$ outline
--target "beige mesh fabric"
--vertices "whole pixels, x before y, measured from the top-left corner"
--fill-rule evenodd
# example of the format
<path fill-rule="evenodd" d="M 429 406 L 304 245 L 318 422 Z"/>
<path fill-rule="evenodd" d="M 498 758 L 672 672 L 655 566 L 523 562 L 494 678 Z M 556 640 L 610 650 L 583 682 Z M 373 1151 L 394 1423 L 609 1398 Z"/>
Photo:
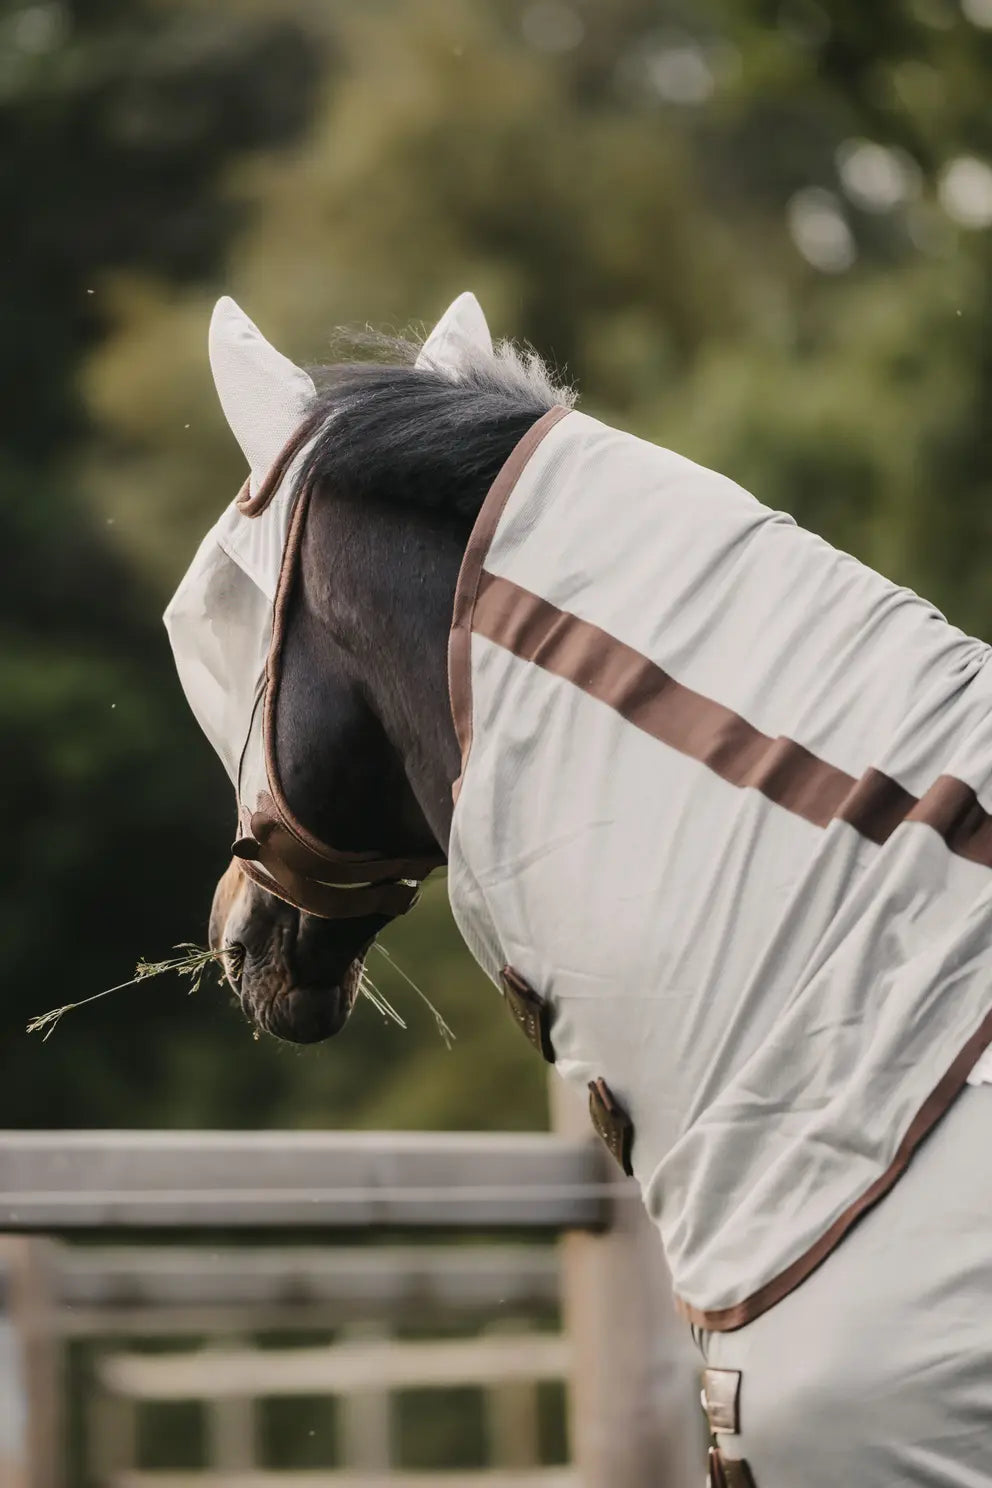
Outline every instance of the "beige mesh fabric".
<path fill-rule="evenodd" d="M 293 363 L 266 340 L 257 327 L 229 296 L 219 299 L 212 316 L 209 331 L 209 356 L 218 396 L 226 418 L 250 466 L 250 494 L 254 496 L 285 443 L 302 420 L 315 395 L 314 385 L 307 372 Z"/>
<path fill-rule="evenodd" d="M 273 629 L 273 608 L 283 563 L 297 476 L 309 450 L 306 445 L 289 465 L 275 494 L 262 511 L 249 518 L 234 501 L 209 531 L 163 616 L 181 682 L 192 710 L 249 812 L 267 785 L 259 709 Z M 254 496 L 310 408 L 316 390 L 308 374 L 275 349 L 232 299 L 224 296 L 215 307 L 208 336 L 211 365 L 223 410 L 251 468 L 245 494 Z M 418 361 L 455 372 L 464 356 L 492 350 L 483 311 L 473 295 L 465 292 L 453 302 L 426 340 Z"/>
<path fill-rule="evenodd" d="M 241 754 L 249 729 L 253 707 L 260 692 L 271 635 L 273 610 L 270 597 L 222 545 L 218 528 L 234 520 L 245 524 L 248 520 L 235 511 L 227 513 L 204 540 L 164 616 L 182 686 L 196 719 L 221 759 L 233 785 L 237 787 Z"/>
<path fill-rule="evenodd" d="M 257 516 L 245 517 L 236 500 L 228 506 L 202 542 L 164 617 L 180 679 L 193 713 L 221 759 L 236 790 L 239 784 L 239 765 L 262 688 L 272 631 L 273 607 L 282 566 L 296 477 L 305 454 L 303 450 L 290 466 L 271 501 Z M 224 296 L 214 309 L 209 334 L 210 361 L 222 407 L 251 467 L 244 495 L 255 495 L 310 406 L 316 391 L 310 377 L 276 350 L 232 300 Z"/>
<path fill-rule="evenodd" d="M 452 911 L 472 951 L 492 978 L 508 962 L 550 1003 L 558 1071 L 580 1084 L 602 1076 L 634 1121 L 633 1167 L 665 1243 L 677 1294 L 699 1313 L 734 1309 L 797 1264 L 901 1161 L 900 1150 L 934 1093 L 966 1079 L 992 1006 L 992 675 L 989 648 L 952 627 L 929 605 L 771 511 L 726 479 L 573 411 L 546 433 L 510 493 L 486 552 L 475 607 L 455 623 L 470 628 L 471 743 L 458 792 L 448 857 Z M 468 680 L 452 671 L 453 697 L 465 695 Z"/>

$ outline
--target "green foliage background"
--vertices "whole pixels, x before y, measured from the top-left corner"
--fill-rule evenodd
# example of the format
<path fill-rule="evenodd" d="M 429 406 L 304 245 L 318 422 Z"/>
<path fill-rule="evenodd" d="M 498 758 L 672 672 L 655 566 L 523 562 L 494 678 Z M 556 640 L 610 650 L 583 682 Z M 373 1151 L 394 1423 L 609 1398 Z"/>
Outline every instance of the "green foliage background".
<path fill-rule="evenodd" d="M 526 337 L 577 380 L 587 408 L 721 469 L 898 580 L 924 591 L 965 628 L 992 635 L 987 569 L 992 475 L 992 239 L 982 214 L 983 165 L 992 155 L 992 2 L 985 0 L 425 0 L 13 0 L 0 12 L 0 166 L 7 258 L 0 290 L 0 563 L 0 692 L 5 884 L 0 906 L 0 1125 L 531 1125 L 544 1122 L 543 1074 L 454 938 L 440 884 L 388 943 L 459 1034 L 448 1054 L 426 1013 L 384 962 L 372 968 L 412 1025 L 403 1033 L 362 1007 L 341 1039 L 305 1053 L 254 1040 L 223 994 L 152 983 L 72 1015 L 46 1044 L 23 1033 L 29 1015 L 123 979 L 137 959 L 201 936 L 231 830 L 229 788 L 182 702 L 158 616 L 196 541 L 242 480 L 241 459 L 215 405 L 204 352 L 209 306 L 228 291 L 298 361 L 326 361 L 335 325 L 428 323 L 460 288 L 476 289 L 498 333 Z"/>

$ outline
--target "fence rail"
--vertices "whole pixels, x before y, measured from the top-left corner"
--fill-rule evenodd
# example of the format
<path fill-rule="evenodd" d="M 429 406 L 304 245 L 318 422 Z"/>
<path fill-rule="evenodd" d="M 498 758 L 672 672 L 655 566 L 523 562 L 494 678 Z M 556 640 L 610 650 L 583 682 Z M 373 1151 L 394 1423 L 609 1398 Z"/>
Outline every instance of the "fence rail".
<path fill-rule="evenodd" d="M 52 1243 L 50 1251 L 58 1328 L 63 1337 L 105 1335 L 171 1335 L 297 1329 L 320 1332 L 371 1317 L 389 1317 L 394 1325 L 430 1323 L 439 1316 L 474 1320 L 497 1314 L 524 1316 L 552 1313 L 559 1305 L 559 1258 L 552 1244 L 419 1245 L 356 1247 L 284 1246 L 264 1248 L 237 1246 L 78 1246 Z"/>
<path fill-rule="evenodd" d="M 0 1231 L 51 1232 L 109 1228 L 300 1227 L 352 1229 L 405 1228 L 599 1230 L 609 1225 L 612 1201 L 631 1191 L 604 1171 L 604 1156 L 593 1144 L 539 1133 L 307 1133 L 127 1131 L 57 1132 L 0 1131 Z"/>
<path fill-rule="evenodd" d="M 399 1471 L 365 1473 L 324 1469 L 312 1471 L 287 1471 L 257 1470 L 222 1473 L 207 1471 L 131 1471 L 115 1474 L 109 1481 L 109 1488 L 584 1488 L 575 1469 L 567 1467 L 546 1467 L 519 1471 L 494 1469 L 419 1472 Z"/>
<path fill-rule="evenodd" d="M 99 1372 L 105 1388 L 133 1400 L 170 1401 L 360 1393 L 370 1391 L 456 1387 L 460 1385 L 566 1379 L 570 1363 L 568 1340 L 560 1334 L 508 1333 L 466 1339 L 351 1341 L 322 1347 L 282 1349 L 202 1349 L 182 1354 L 109 1354 L 102 1359 Z"/>

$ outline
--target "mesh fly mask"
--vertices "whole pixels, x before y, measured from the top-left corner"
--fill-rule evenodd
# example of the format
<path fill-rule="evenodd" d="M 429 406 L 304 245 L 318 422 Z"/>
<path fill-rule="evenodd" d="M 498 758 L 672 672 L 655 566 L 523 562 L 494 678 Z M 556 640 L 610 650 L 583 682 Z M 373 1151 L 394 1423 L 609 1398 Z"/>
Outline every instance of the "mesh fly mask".
<path fill-rule="evenodd" d="M 310 442 L 307 418 L 316 394 L 311 378 L 270 345 L 232 299 L 219 300 L 210 324 L 210 360 L 221 404 L 251 468 L 246 485 L 203 540 L 164 617 L 182 686 L 197 720 L 223 762 L 237 793 L 238 831 L 232 850 L 243 872 L 262 887 L 308 913 L 327 918 L 404 914 L 415 902 L 422 878 L 445 861 L 441 854 L 404 860 L 340 851 L 316 838 L 295 816 L 281 787 L 275 736 L 275 720 L 289 605 L 298 580 L 301 547 L 311 492 L 297 490 L 297 479 Z M 463 294 L 451 305 L 425 343 L 417 363 L 456 372 L 467 350 L 492 350 L 484 314 L 472 294 Z"/>

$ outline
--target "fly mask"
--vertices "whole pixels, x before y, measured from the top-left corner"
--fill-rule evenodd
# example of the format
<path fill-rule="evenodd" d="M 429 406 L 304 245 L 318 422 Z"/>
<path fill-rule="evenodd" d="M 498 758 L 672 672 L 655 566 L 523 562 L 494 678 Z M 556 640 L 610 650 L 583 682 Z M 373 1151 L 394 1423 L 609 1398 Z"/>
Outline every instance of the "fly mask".
<path fill-rule="evenodd" d="M 281 658 L 290 602 L 298 579 L 301 547 L 311 493 L 296 486 L 312 438 L 308 420 L 317 394 L 310 376 L 271 346 L 231 298 L 224 297 L 214 309 L 209 336 L 210 361 L 221 406 L 251 469 L 243 488 L 203 540 L 164 617 L 182 686 L 198 722 L 223 762 L 237 793 L 238 829 L 232 851 L 244 873 L 262 887 L 308 913 L 327 918 L 404 914 L 415 902 L 421 880 L 444 861 L 442 855 L 401 860 L 338 850 L 316 838 L 295 816 L 281 787 L 275 729 Z M 465 355 L 493 349 L 485 318 L 474 296 L 464 293 L 454 301 L 425 342 L 416 364 L 440 369 L 456 378 Z"/>

